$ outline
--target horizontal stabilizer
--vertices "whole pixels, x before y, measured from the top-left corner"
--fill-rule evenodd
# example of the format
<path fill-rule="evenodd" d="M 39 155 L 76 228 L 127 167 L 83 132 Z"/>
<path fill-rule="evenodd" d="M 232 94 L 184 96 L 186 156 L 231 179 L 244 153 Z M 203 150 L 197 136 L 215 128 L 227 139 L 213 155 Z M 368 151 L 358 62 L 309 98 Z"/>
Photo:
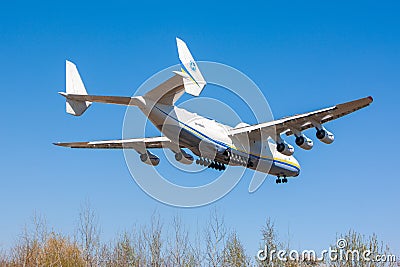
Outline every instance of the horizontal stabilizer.
<path fill-rule="evenodd" d="M 68 94 L 61 92 L 59 92 L 59 94 L 67 98 L 67 101 L 72 101 L 81 103 L 83 102 L 87 102 L 91 103 L 93 102 L 111 104 L 115 104 L 127 106 L 140 106 L 144 104 L 144 100 L 142 96 L 134 97 L 112 96 L 108 96 L 86 95 Z"/>
<path fill-rule="evenodd" d="M 135 149 L 138 153 L 143 154 L 147 152 L 147 149 L 157 149 L 169 147 L 171 146 L 171 140 L 164 136 L 159 137 L 152 137 L 131 139 L 117 140 L 96 141 L 82 142 L 72 142 L 58 143 L 54 143 L 54 145 L 65 147 L 76 148 L 104 149 Z"/>

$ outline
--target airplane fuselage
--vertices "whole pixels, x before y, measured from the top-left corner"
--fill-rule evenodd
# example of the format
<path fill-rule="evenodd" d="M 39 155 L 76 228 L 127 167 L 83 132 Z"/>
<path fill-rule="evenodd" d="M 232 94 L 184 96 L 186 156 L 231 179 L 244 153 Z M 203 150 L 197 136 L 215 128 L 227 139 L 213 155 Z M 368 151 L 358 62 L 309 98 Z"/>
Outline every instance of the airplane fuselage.
<path fill-rule="evenodd" d="M 287 156 L 282 154 L 277 151 L 275 143 L 271 140 L 257 141 L 246 140 L 249 138 L 239 139 L 230 137 L 228 131 L 233 128 L 178 107 L 151 102 L 147 100 L 145 104 L 139 107 L 142 111 L 156 127 L 178 147 L 185 147 L 189 149 L 196 155 L 202 159 L 214 161 L 223 164 L 235 166 L 243 166 L 251 169 L 281 177 L 294 177 L 299 175 L 300 169 L 298 161 L 292 156 Z"/>

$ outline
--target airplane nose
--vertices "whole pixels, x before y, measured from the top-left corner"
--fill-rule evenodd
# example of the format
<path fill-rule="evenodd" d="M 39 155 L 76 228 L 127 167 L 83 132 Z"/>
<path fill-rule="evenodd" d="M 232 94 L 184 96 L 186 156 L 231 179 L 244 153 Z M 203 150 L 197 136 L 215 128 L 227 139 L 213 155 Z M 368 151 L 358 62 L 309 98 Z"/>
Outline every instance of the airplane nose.
<path fill-rule="evenodd" d="M 300 170 L 301 168 L 299 163 L 296 158 L 292 156 L 292 161 L 296 166 L 295 176 L 294 174 L 295 178 L 296 177 L 300 174 Z"/>

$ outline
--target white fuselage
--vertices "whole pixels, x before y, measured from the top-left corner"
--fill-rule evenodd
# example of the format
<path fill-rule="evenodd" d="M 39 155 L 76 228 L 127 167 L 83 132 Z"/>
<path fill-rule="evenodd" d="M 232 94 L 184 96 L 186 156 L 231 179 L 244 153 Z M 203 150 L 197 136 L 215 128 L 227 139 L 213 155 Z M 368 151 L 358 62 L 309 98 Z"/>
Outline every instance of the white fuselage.
<path fill-rule="evenodd" d="M 143 112 L 158 129 L 176 145 L 190 149 L 194 154 L 200 157 L 216 161 L 223 164 L 232 165 L 241 165 L 254 170 L 278 176 L 287 177 L 299 176 L 300 168 L 298 161 L 292 156 L 287 156 L 280 153 L 276 150 L 276 144 L 272 141 L 268 140 L 262 141 L 249 141 L 247 137 L 242 140 L 238 138 L 233 138 L 229 136 L 228 132 L 232 127 L 225 125 L 178 107 L 174 106 L 153 103 L 146 99 L 146 104 L 140 107 Z M 246 164 L 242 164 L 245 160 Z"/>

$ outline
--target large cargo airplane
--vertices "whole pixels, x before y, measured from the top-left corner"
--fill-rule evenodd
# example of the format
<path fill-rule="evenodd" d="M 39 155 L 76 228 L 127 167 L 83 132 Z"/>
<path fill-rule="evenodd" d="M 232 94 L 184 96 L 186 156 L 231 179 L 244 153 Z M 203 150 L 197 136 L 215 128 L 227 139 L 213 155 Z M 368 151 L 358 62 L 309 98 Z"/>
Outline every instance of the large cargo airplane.
<path fill-rule="evenodd" d="M 159 164 L 160 159 L 149 150 L 154 149 L 171 149 L 175 154 L 175 159 L 185 164 L 192 164 L 195 158 L 184 149 L 189 150 L 199 158 L 194 163 L 218 170 L 225 170 L 226 165 L 235 166 L 240 166 L 277 176 L 276 183 L 287 183 L 287 177 L 295 177 L 299 175 L 300 165 L 293 155 L 294 147 L 283 140 L 282 136 L 289 136 L 294 135 L 296 146 L 309 151 L 313 146 L 313 141 L 302 132 L 310 128 L 316 128 L 316 136 L 322 143 L 331 144 L 334 140 L 334 135 L 323 127 L 323 124 L 351 113 L 367 106 L 373 101 L 371 96 L 310 112 L 253 125 L 241 123 L 235 127 L 225 125 L 175 106 L 175 103 L 185 92 L 194 96 L 199 96 L 206 84 L 205 80 L 185 43 L 177 37 L 177 43 L 179 58 L 181 62 L 181 71 L 175 71 L 173 76 L 142 96 L 129 97 L 88 95 L 77 69 L 72 62 L 66 60 L 66 93 L 60 92 L 66 99 L 66 112 L 76 116 L 81 116 L 93 102 L 113 104 L 138 107 L 161 132 L 162 136 L 120 140 L 81 142 L 54 143 L 59 146 L 75 148 L 120 149 L 134 149 L 140 156 L 141 161 L 147 164 L 155 166 Z"/>

